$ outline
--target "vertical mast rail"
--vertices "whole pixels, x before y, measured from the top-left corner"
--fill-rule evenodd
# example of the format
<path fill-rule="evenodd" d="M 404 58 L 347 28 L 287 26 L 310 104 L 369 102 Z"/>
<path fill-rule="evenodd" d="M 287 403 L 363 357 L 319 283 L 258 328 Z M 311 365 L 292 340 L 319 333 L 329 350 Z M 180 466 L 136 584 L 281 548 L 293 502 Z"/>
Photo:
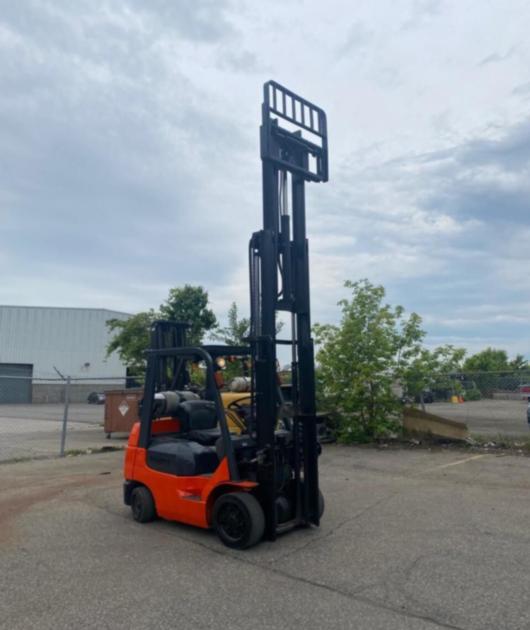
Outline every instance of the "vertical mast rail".
<path fill-rule="evenodd" d="M 264 99 L 262 107 L 262 123 L 260 131 L 263 187 L 263 229 L 253 235 L 250 246 L 251 316 L 253 327 L 251 334 L 256 359 L 254 382 L 256 401 L 256 428 L 259 460 L 258 477 L 269 516 L 266 525 L 267 536 L 274 540 L 277 528 L 275 502 L 280 482 L 275 452 L 275 434 L 279 406 L 276 364 L 276 311 L 290 311 L 292 320 L 292 365 L 293 435 L 295 439 L 295 472 L 301 504 L 296 506 L 296 511 L 303 521 L 318 524 L 318 480 L 314 353 L 311 332 L 309 266 L 305 211 L 305 182 L 325 182 L 328 178 L 328 153 L 326 116 L 323 110 L 273 81 L 264 84 Z M 289 206 L 292 210 L 292 218 L 288 213 Z M 291 190 L 286 184 L 290 180 Z"/>

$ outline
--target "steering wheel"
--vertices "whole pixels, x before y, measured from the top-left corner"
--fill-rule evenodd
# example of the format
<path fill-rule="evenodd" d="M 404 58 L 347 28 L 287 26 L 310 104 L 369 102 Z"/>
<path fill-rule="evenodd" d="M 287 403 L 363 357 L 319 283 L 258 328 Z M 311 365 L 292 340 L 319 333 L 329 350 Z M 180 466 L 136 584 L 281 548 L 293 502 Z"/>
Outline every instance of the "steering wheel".
<path fill-rule="evenodd" d="M 230 409 L 235 408 L 238 412 L 242 412 L 243 410 L 243 406 L 241 403 L 246 400 L 249 399 L 249 396 L 244 396 L 229 403 L 227 407 L 228 408 Z M 249 405 L 244 405 L 247 406 Z"/>

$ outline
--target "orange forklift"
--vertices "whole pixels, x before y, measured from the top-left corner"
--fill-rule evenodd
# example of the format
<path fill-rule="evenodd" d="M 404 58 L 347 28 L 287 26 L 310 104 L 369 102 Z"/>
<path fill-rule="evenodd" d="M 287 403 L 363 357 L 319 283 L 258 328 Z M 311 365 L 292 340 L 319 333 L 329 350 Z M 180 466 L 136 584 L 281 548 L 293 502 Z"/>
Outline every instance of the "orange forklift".
<path fill-rule="evenodd" d="M 157 322 L 152 334 L 151 348 L 147 353 L 147 370 L 139 423 L 134 424 L 127 446 L 124 467 L 124 500 L 136 521 L 144 523 L 159 517 L 204 528 L 214 528 L 224 545 L 239 549 L 248 548 L 263 539 L 275 540 L 278 535 L 300 526 L 319 525 L 325 506 L 318 482 L 318 457 L 320 453 L 317 431 L 313 342 L 311 336 L 308 249 L 305 213 L 305 183 L 328 181 L 328 157 L 326 115 L 323 110 L 271 80 L 265 84 L 260 138 L 263 180 L 263 228 L 252 235 L 249 246 L 251 329 L 245 348 L 217 345 L 187 346 L 182 323 Z M 218 359 L 223 356 L 250 357 L 250 392 L 243 396 L 245 404 L 233 407 L 241 424 L 238 433 L 231 432 L 221 397 Z M 292 381 L 288 409 L 282 397 L 277 371 L 277 348 L 280 344 L 290 349 Z M 276 338 L 276 311 L 291 313 L 291 339 Z M 200 363 L 206 376 L 204 387 L 195 387 L 190 380 L 190 365 Z"/>

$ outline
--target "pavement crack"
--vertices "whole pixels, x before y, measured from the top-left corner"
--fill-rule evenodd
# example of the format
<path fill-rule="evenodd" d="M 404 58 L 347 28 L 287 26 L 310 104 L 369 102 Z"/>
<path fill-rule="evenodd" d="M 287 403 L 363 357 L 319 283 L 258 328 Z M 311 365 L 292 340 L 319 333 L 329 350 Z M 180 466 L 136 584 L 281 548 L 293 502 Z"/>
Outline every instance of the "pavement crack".
<path fill-rule="evenodd" d="M 211 553 L 270 573 L 293 581 L 330 592 L 354 602 L 362 603 L 371 607 L 389 612 L 408 619 L 415 619 L 428 622 L 440 628 L 451 630 L 468 630 L 463 627 L 442 621 L 426 614 L 404 610 L 399 607 L 393 606 L 360 594 L 367 589 L 365 585 L 359 592 L 347 591 L 315 580 L 295 575 L 289 572 L 266 563 L 257 562 L 239 553 L 220 547 L 214 547 L 185 535 L 180 532 L 159 530 L 159 534 L 171 538 L 177 537 L 187 544 L 199 547 Z M 337 525 L 333 530 L 334 531 L 345 525 L 347 521 L 351 521 L 359 518 L 364 514 L 389 498 L 385 497 L 364 508 L 353 517 Z M 122 512 L 120 516 L 126 521 L 131 521 Z M 416 558 L 412 566 L 418 562 L 420 558 Z M 393 497 L 400 493 L 394 493 Z M 108 511 L 103 507 L 99 508 Z M 299 547 L 298 552 L 303 548 Z"/>
<path fill-rule="evenodd" d="M 223 548 L 216 548 L 212 547 L 207 544 L 177 534 L 177 536 L 187 543 L 198 546 L 214 554 L 222 556 L 240 563 L 248 565 L 284 578 L 290 580 L 333 593 L 344 598 L 395 614 L 408 619 L 415 619 L 428 622 L 440 628 L 444 628 L 450 630 L 467 630 L 466 628 L 446 622 L 440 620 L 428 615 L 404 610 L 400 607 L 392 606 L 354 592 L 350 592 L 318 581 L 299 576 L 294 575 L 284 570 L 254 561 L 241 555 Z M 164 532 L 165 535 L 173 537 L 169 532 Z"/>
<path fill-rule="evenodd" d="M 337 532 L 346 525 L 360 518 L 381 504 L 387 502 L 399 494 L 400 493 L 395 493 L 382 498 L 367 506 L 347 519 L 345 519 L 330 529 L 329 531 L 322 535 L 311 539 L 305 543 L 271 560 L 271 562 L 275 562 L 283 560 L 304 550 L 309 547 L 314 546 L 334 535 Z"/>
<path fill-rule="evenodd" d="M 291 580 L 305 584 L 328 591 L 353 601 L 360 602 L 370 606 L 390 612 L 406 618 L 415 619 L 429 622 L 440 628 L 445 628 L 451 630 L 466 630 L 464 627 L 441 621 L 428 615 L 410 611 L 406 611 L 401 608 L 395 607 L 359 594 L 352 593 L 326 584 L 318 581 L 294 575 L 286 571 L 251 561 L 251 560 L 240 558 L 229 553 L 225 553 L 215 550 L 215 552 L 235 559 L 281 576 Z"/>

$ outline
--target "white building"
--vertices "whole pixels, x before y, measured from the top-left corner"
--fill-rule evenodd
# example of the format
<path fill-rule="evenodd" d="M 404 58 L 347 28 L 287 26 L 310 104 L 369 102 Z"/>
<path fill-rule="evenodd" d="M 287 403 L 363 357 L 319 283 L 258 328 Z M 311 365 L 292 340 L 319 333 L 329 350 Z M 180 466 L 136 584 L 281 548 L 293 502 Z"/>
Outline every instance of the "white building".
<path fill-rule="evenodd" d="M 36 379 L 52 379 L 58 377 L 58 372 L 65 376 L 94 380 L 114 378 L 117 384 L 126 374 L 126 368 L 115 353 L 107 358 L 106 349 L 111 337 L 106 322 L 112 318 L 125 319 L 131 316 L 126 313 L 104 309 L 90 308 L 39 307 L 17 306 L 0 306 L 0 388 L 2 388 L 2 376 L 32 377 Z M 11 396 L 4 396 L 3 402 L 24 402 L 28 397 L 27 387 L 25 394 L 13 392 Z M 13 389 L 14 383 L 7 389 L 9 379 L 3 378 L 3 390 Z"/>

